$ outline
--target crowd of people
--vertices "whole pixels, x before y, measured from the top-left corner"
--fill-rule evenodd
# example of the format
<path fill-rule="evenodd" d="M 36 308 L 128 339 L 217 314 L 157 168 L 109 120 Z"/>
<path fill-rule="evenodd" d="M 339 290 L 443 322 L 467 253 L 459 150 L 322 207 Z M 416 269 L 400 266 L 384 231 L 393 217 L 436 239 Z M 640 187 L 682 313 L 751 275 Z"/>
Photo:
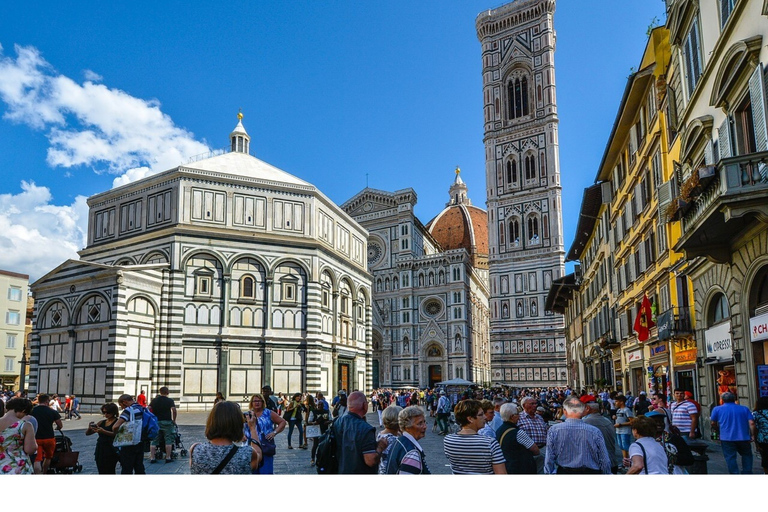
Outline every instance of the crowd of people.
<path fill-rule="evenodd" d="M 301 449 L 310 450 L 309 465 L 315 466 L 322 439 L 334 438 L 334 474 L 429 474 L 428 455 L 419 441 L 427 435 L 430 421 L 435 435 L 444 436 L 443 448 L 453 474 L 686 474 L 696 460 L 690 446 L 700 437 L 701 407 L 686 390 L 675 390 L 672 404 L 663 393 L 641 394 L 636 398 L 613 391 L 575 392 L 569 388 L 513 389 L 378 389 L 369 394 L 341 390 L 329 403 L 322 393 L 273 394 L 269 385 L 250 397 L 247 408 L 218 395 L 206 421 L 205 442 L 190 446 L 190 465 L 192 474 L 273 474 L 276 451 L 275 437 L 287 429 L 287 447 Z M 135 430 L 147 413 L 157 416 L 158 434 L 151 441 L 149 464 L 153 464 L 164 454 L 165 463 L 172 463 L 172 441 L 176 432 L 176 407 L 165 386 L 149 403 L 144 390 L 137 396 L 125 395 L 100 407 L 104 420 L 88 424 L 86 435 L 98 435 L 94 456 L 99 474 L 115 474 L 119 463 L 121 474 L 145 474 L 145 441 Z M 56 445 L 55 432 L 65 419 L 80 419 L 78 398 L 70 394 L 62 404 L 58 396 L 41 393 L 31 400 L 20 393 L 0 393 L 0 473 L 48 473 Z M 735 395 L 724 392 L 720 405 L 710 411 L 712 431 L 717 433 L 729 473 L 751 473 L 753 464 L 752 442 L 761 456 L 762 469 L 768 473 L 768 398 L 760 398 L 753 410 L 738 404 Z M 377 412 L 378 428 L 366 421 L 368 410 Z"/>

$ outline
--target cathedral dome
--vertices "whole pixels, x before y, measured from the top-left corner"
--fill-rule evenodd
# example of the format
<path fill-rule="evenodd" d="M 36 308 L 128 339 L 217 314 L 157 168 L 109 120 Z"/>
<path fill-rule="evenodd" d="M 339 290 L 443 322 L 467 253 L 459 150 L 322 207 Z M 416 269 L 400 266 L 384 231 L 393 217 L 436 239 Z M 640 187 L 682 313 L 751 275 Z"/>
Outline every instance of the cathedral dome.
<path fill-rule="evenodd" d="M 456 168 L 456 178 L 449 191 L 451 199 L 446 205 L 445 209 L 429 222 L 426 227 L 435 240 L 446 250 L 465 248 L 470 254 L 471 260 L 476 264 L 482 261 L 486 261 L 489 253 L 487 211 L 472 205 L 467 195 L 467 186 L 460 177 L 460 169 Z"/>

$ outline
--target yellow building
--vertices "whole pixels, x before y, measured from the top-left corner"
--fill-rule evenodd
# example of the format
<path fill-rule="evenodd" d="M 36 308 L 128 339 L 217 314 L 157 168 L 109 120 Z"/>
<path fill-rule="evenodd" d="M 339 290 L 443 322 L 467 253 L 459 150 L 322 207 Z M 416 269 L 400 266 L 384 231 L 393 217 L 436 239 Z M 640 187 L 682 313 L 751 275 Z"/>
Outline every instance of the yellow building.
<path fill-rule="evenodd" d="M 668 99 L 666 83 L 671 54 L 668 29 L 658 26 L 650 32 L 648 42 L 637 71 L 630 76 L 594 184 L 585 190 L 575 239 L 568 253 L 567 261 L 580 261 L 579 271 L 574 274 L 580 300 L 575 300 L 573 290 L 564 285 L 566 278 L 555 283 L 547 304 L 571 318 L 583 317 L 583 334 L 581 344 L 570 338 L 577 360 L 575 365 L 581 376 L 578 386 L 591 388 L 607 386 L 636 394 L 642 391 L 666 391 L 675 385 L 694 391 L 696 376 L 695 342 L 693 337 L 692 290 L 690 281 L 681 274 L 685 264 L 680 254 L 670 250 L 681 234 L 677 223 L 668 223 L 679 143 L 677 135 L 670 131 L 666 112 Z M 649 338 L 641 342 L 633 328 L 644 296 L 648 296 L 658 326 L 651 329 Z M 574 306 L 580 311 L 569 312 Z"/>
<path fill-rule="evenodd" d="M 768 173 L 768 130 L 766 91 L 768 56 L 768 5 L 764 0 L 667 0 L 667 20 L 673 57 L 669 73 L 671 122 L 680 133 L 679 152 L 675 157 L 679 178 L 672 191 L 672 229 L 679 237 L 674 246 L 689 261 L 683 271 L 692 280 L 694 289 L 691 302 L 696 312 L 698 395 L 703 407 L 701 427 L 706 436 L 709 426 L 710 404 L 719 403 L 723 392 L 734 392 L 743 405 L 753 405 L 758 397 L 768 396 Z"/>
<path fill-rule="evenodd" d="M 26 335 L 25 330 L 26 326 L 29 276 L 0 269 L 0 384 L 2 388 L 16 390 L 20 388 L 19 378 L 24 351 Z"/>

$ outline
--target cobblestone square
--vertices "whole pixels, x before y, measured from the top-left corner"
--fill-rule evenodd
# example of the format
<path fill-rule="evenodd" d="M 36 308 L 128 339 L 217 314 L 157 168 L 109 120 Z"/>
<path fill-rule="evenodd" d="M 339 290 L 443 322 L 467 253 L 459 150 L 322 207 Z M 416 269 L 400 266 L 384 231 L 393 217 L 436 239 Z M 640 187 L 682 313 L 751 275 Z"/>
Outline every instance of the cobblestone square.
<path fill-rule="evenodd" d="M 287 429 L 277 436 L 277 452 L 274 462 L 274 471 L 276 475 L 317 475 L 315 468 L 310 465 L 311 440 L 306 450 L 298 448 L 298 433 L 294 432 L 292 451 L 287 448 Z M 63 432 L 72 440 L 74 451 L 80 451 L 79 460 L 83 467 L 82 474 L 94 475 L 98 474 L 93 455 L 95 448 L 97 435 L 86 436 L 85 431 L 89 422 L 101 420 L 100 416 L 92 414 L 84 414 L 82 420 L 65 420 Z M 425 450 L 429 467 L 433 474 L 450 475 L 451 471 L 443 450 L 443 438 L 433 431 L 434 418 L 427 418 L 429 426 L 426 436 L 420 442 Z M 177 422 L 184 446 L 189 450 L 192 444 L 205 441 L 204 431 L 208 412 L 179 412 Z M 149 453 L 145 457 L 145 466 L 147 474 L 163 474 L 178 475 L 190 473 L 189 458 L 178 458 L 169 464 L 161 460 L 154 464 L 149 464 Z M 717 443 L 711 443 L 707 452 L 709 458 L 707 471 L 711 474 L 728 474 L 720 448 Z M 367 420 L 371 425 L 378 426 L 377 414 L 368 412 Z M 759 459 L 756 455 L 754 470 L 759 471 Z"/>

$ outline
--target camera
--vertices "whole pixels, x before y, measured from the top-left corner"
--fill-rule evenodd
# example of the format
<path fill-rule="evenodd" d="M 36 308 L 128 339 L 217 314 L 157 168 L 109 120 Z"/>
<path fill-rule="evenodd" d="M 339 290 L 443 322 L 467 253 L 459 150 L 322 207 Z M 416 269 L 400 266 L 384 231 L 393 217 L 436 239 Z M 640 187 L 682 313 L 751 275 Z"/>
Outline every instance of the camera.
<path fill-rule="evenodd" d="M 250 412 L 243 412 L 243 415 L 246 421 L 250 418 L 251 414 Z"/>

